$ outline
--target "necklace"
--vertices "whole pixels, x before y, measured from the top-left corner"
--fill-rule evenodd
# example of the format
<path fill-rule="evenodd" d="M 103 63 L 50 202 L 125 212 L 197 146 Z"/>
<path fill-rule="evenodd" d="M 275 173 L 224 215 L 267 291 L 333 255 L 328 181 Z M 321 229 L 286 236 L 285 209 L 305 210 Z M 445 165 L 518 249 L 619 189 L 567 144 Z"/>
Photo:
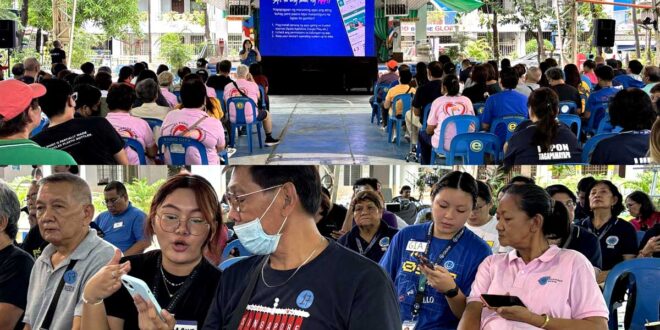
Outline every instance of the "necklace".
<path fill-rule="evenodd" d="M 165 276 L 162 265 L 161 265 L 160 269 L 163 280 L 164 286 L 169 297 L 172 298 L 176 292 L 175 290 L 175 293 L 171 293 L 168 287 L 168 285 L 172 286 L 176 288 L 177 288 L 185 283 L 185 281 L 182 282 L 177 284 L 174 283 L 169 281 Z"/>
<path fill-rule="evenodd" d="M 318 246 L 317 248 L 312 251 L 312 252 L 302 264 L 296 268 L 296 269 L 293 273 L 288 279 L 281 283 L 276 285 L 270 285 L 266 282 L 264 272 L 265 266 L 267 262 L 262 265 L 261 271 L 261 275 L 262 281 L 266 287 L 271 288 L 279 287 L 280 286 L 284 285 L 293 278 L 296 274 L 301 268 L 303 266 L 308 263 L 311 258 L 315 253 L 318 249 Z M 270 256 L 267 257 L 270 258 Z"/>

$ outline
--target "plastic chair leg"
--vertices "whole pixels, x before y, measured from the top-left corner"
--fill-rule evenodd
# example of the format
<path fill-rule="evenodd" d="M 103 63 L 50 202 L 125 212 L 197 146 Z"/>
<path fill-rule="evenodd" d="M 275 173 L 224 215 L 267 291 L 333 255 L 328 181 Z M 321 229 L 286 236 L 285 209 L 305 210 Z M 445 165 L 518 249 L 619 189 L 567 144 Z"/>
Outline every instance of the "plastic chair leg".
<path fill-rule="evenodd" d="M 436 154 L 435 149 L 432 148 L 431 157 L 429 165 L 434 165 L 435 163 Z"/>
<path fill-rule="evenodd" d="M 389 120 L 388 119 L 387 128 L 388 136 L 387 143 L 391 143 L 392 137 L 392 122 Z"/>
<path fill-rule="evenodd" d="M 248 143 L 250 155 L 251 154 L 253 153 L 253 149 L 252 132 L 252 126 L 251 124 L 247 124 L 246 127 L 247 132 L 249 132 L 247 135 L 248 139 Z"/>
<path fill-rule="evenodd" d="M 258 122 L 256 126 L 257 126 L 257 132 L 259 144 L 260 149 L 263 148 L 263 142 L 261 133 L 263 128 L 262 127 L 262 123 L 260 122 Z"/>
<path fill-rule="evenodd" d="M 233 147 L 235 146 L 235 131 L 237 128 L 237 126 L 236 126 L 231 123 L 230 124 L 230 130 L 229 141 L 229 145 Z"/>
<path fill-rule="evenodd" d="M 397 132 L 397 136 L 396 138 L 397 146 L 400 146 L 401 136 L 401 121 L 397 120 L 397 128 L 396 126 Z"/>

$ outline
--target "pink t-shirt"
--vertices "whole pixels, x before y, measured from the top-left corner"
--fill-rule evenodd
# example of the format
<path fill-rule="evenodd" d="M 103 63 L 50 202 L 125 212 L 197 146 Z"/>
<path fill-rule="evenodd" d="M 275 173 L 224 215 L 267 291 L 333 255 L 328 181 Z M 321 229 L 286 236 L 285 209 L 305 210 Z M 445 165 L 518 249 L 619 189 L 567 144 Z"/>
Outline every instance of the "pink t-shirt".
<path fill-rule="evenodd" d="M 186 133 L 184 136 L 198 140 L 205 146 L 209 165 L 218 165 L 220 162 L 216 146 L 225 147 L 225 139 L 224 130 L 220 121 L 210 116 L 205 112 L 199 109 L 193 109 L 186 108 L 179 110 L 170 111 L 164 120 L 161 132 L 161 136 L 179 136 L 202 117 L 207 117 L 196 125 L 196 127 Z M 195 149 L 189 149 L 186 154 L 186 164 L 193 165 L 197 165 L 201 164 L 201 158 L 199 152 Z"/>
<path fill-rule="evenodd" d="M 602 293 L 596 281 L 594 269 L 586 257 L 577 251 L 559 248 L 555 245 L 551 245 L 549 249 L 539 257 L 526 264 L 515 250 L 505 254 L 497 254 L 487 257 L 480 265 L 466 302 L 481 302 L 480 298 L 482 294 L 510 295 L 519 297 L 531 312 L 541 315 L 546 314 L 552 318 L 581 319 L 592 317 L 602 317 L 607 318 L 609 313 Z M 484 307 L 481 316 L 481 329 L 538 329 L 525 323 L 506 320 L 494 311 Z"/>
<path fill-rule="evenodd" d="M 170 108 L 175 108 L 178 103 L 178 101 L 176 95 L 175 95 L 169 91 L 167 87 L 161 87 L 161 93 L 165 98 L 170 106 Z"/>
<path fill-rule="evenodd" d="M 211 87 L 206 86 L 207 94 L 207 95 L 209 98 L 213 98 L 217 97 L 217 95 L 215 89 Z"/>
<path fill-rule="evenodd" d="M 126 137 L 135 139 L 139 141 L 145 149 L 155 146 L 153 132 L 146 121 L 140 118 L 131 115 L 125 112 L 111 112 L 107 114 L 106 118 L 120 135 L 122 137 Z M 140 165 L 137 152 L 127 146 L 125 148 L 128 158 L 129 164 L 134 165 Z"/>
<path fill-rule="evenodd" d="M 242 79 L 237 79 L 235 81 L 240 90 L 257 104 L 258 104 L 258 101 L 260 93 L 258 85 L 256 83 Z M 229 104 L 228 102 L 229 98 L 234 97 L 242 97 L 241 93 L 237 90 L 233 83 L 230 83 L 225 86 L 224 91 L 224 98 L 225 102 L 229 107 L 230 122 L 236 122 L 236 110 L 234 104 Z M 252 123 L 254 119 L 253 116 L 252 110 L 249 106 L 245 108 L 246 123 Z"/>
<path fill-rule="evenodd" d="M 427 125 L 436 125 L 432 139 L 432 144 L 434 148 L 438 148 L 442 123 L 447 117 L 455 115 L 475 115 L 471 101 L 466 96 L 442 96 L 433 101 L 427 122 Z M 455 125 L 451 124 L 447 126 L 444 139 L 444 148 L 449 151 L 450 147 L 451 141 L 456 134 L 456 129 Z M 474 132 L 477 128 L 469 130 Z"/>

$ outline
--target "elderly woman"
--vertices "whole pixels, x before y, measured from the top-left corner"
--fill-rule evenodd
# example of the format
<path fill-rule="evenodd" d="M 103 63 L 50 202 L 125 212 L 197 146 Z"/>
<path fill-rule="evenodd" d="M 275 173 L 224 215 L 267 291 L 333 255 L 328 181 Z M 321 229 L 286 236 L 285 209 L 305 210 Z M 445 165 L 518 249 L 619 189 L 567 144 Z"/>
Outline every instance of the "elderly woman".
<path fill-rule="evenodd" d="M 568 212 L 563 203 L 554 202 L 542 187 L 532 184 L 509 186 L 499 204 L 497 212 L 499 237 L 501 244 L 513 247 L 513 251 L 488 257 L 480 266 L 458 329 L 507 329 L 511 328 L 530 329 L 607 329 L 608 311 L 602 294 L 596 282 L 592 266 L 586 258 L 578 252 L 557 247 L 549 244 L 549 239 L 565 238 L 570 234 Z M 484 306 L 483 294 L 516 296 L 525 306 Z"/>
<path fill-rule="evenodd" d="M 380 263 L 394 283 L 400 302 L 400 312 L 404 327 L 418 329 L 455 329 L 465 308 L 466 300 L 479 264 L 491 253 L 491 249 L 484 241 L 471 231 L 465 229 L 465 224 L 476 206 L 478 187 L 476 181 L 469 173 L 454 171 L 441 178 L 431 191 L 433 222 L 406 227 L 394 236 L 390 247 L 382 259 Z"/>
<path fill-rule="evenodd" d="M 190 175 L 177 175 L 165 182 L 154 196 L 145 228 L 147 236 L 155 235 L 161 249 L 123 258 L 117 250 L 113 259 L 87 282 L 82 295 L 83 304 L 82 328 L 97 329 L 153 329 L 170 328 L 185 321 L 196 323 L 198 328 L 202 328 L 217 285 L 220 279 L 220 271 L 203 257 L 203 252 L 207 247 L 212 250 L 220 231 L 218 225 L 223 217 L 216 192 L 209 182 L 200 176 Z M 163 310 L 161 314 L 162 319 L 158 317 L 152 304 L 141 299 L 137 296 L 131 298 L 127 290 L 121 287 L 120 276 L 126 274 L 141 279 L 146 283 Z"/>
<path fill-rule="evenodd" d="M 142 102 L 141 106 L 131 109 L 130 114 L 133 116 L 143 118 L 152 118 L 164 120 L 170 110 L 170 108 L 166 106 L 161 106 L 156 103 L 158 96 L 159 87 L 156 81 L 150 78 L 138 82 L 135 89 L 137 96 Z"/>
<path fill-rule="evenodd" d="M 376 192 L 370 191 L 361 191 L 355 197 L 351 203 L 351 208 L 353 211 L 356 224 L 348 233 L 339 238 L 338 243 L 370 259 L 375 262 L 379 262 L 381 258 L 389 246 L 392 238 L 399 230 L 388 226 L 382 219 L 384 205 L 382 200 Z"/>
<path fill-rule="evenodd" d="M 653 227 L 656 223 L 660 223 L 660 212 L 656 211 L 655 207 L 649 195 L 641 191 L 635 191 L 628 195 L 625 202 L 631 216 L 636 217 L 629 222 L 634 226 L 637 231 L 646 231 Z"/>

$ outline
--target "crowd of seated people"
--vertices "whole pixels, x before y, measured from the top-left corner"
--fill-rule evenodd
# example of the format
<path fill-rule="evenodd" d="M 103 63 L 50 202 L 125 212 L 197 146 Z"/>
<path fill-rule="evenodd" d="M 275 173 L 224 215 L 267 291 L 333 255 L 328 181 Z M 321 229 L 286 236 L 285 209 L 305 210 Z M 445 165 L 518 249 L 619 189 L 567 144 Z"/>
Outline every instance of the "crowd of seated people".
<path fill-rule="evenodd" d="M 164 65 L 158 66 L 158 72 L 151 71 L 147 63 L 141 62 L 121 67 L 116 82 L 112 82 L 112 70 L 106 66 L 97 68 L 89 61 L 80 66 L 81 74 L 73 73 L 62 63 L 54 63 L 50 73 L 42 70 L 38 59 L 28 58 L 13 68 L 14 78 L 0 82 L 0 138 L 4 149 L 12 154 L 11 159 L 2 157 L 2 162 L 8 164 L 56 164 L 135 165 L 144 164 L 137 155 L 143 151 L 146 164 L 162 164 L 169 160 L 157 147 L 164 121 L 173 113 L 196 114 L 189 109 L 200 110 L 208 115 L 208 120 L 218 124 L 194 124 L 198 116 L 177 116 L 176 129 L 166 133 L 196 139 L 206 145 L 206 134 L 213 135 L 216 145 L 209 149 L 208 165 L 220 164 L 221 158 L 218 154 L 226 151 L 229 157 L 236 150 L 227 143 L 230 129 L 237 119 L 234 106 L 225 106 L 230 97 L 250 97 L 258 106 L 256 119 L 249 110 L 245 112 L 245 122 L 263 121 L 266 146 L 274 146 L 280 141 L 272 136 L 273 125 L 269 111 L 268 80 L 263 74 L 259 63 L 253 63 L 251 69 L 244 65 L 238 66 L 237 79 L 230 78 L 231 62 L 225 60 L 217 63 L 218 75 L 210 76 L 206 68 L 191 69 L 187 67 L 178 68 L 176 74 L 181 80 L 175 84 L 173 73 Z M 202 89 L 204 100 L 200 105 L 192 101 L 194 89 Z M 186 151 L 186 160 L 200 165 L 200 158 L 191 154 L 197 151 Z M 194 76 L 201 84 L 188 84 L 188 92 L 182 92 L 182 85 Z M 129 147 L 125 139 L 134 139 L 144 150 L 138 151 L 135 146 Z M 27 153 L 37 147 L 49 150 L 37 156 Z M 220 127 L 212 132 L 201 129 L 210 125 Z M 61 150 L 71 157 L 67 157 L 55 150 Z M 260 93 L 259 86 L 265 91 Z"/>
<path fill-rule="evenodd" d="M 0 182 L 0 323 L 3 329 L 124 329 L 168 329 L 191 324 L 199 329 L 242 328 L 247 324 L 306 326 L 316 329 L 400 329 L 407 326 L 422 329 L 498 329 L 516 326 L 549 329 L 606 329 L 610 312 L 600 288 L 612 268 L 628 259 L 660 257 L 660 220 L 650 197 L 638 190 L 625 198 L 632 222 L 620 218 L 625 202 L 617 186 L 607 180 L 584 179 L 577 196 L 570 188 L 556 183 L 543 189 L 527 177 L 515 177 L 495 195 L 487 183 L 476 180 L 468 172 L 447 172 L 431 189 L 430 221 L 408 226 L 398 225 L 396 216 L 386 211 L 379 181 L 371 177 L 357 180 L 348 210 L 331 203 L 328 191 L 323 191 L 318 170 L 315 166 L 228 166 L 229 179 L 223 199 L 205 178 L 190 174 L 173 174 L 158 188 L 147 211 L 134 207 L 122 182 L 109 182 L 102 193 L 107 210 L 95 210 L 89 184 L 65 168 L 30 184 L 26 200 L 31 229 L 23 243 L 16 244 L 21 205 L 14 190 Z M 154 298 L 129 293 L 122 283 L 125 274 L 144 282 Z M 248 252 L 225 269 L 221 252 L 237 243 Z M 484 295 L 506 295 L 520 299 L 522 306 L 494 307 Z M 630 289 L 629 303 L 642 293 Z M 640 245 L 637 241 L 638 229 L 646 230 Z M 159 248 L 144 252 L 156 240 Z M 578 219 L 578 206 L 585 218 Z M 234 224 L 231 237 L 227 224 Z M 538 299 L 539 295 L 557 299 Z"/>
<path fill-rule="evenodd" d="M 500 157 L 485 158 L 486 163 L 510 165 L 575 164 L 614 164 L 629 165 L 660 163 L 653 148 L 659 143 L 652 128 L 659 116 L 657 94 L 660 95 L 660 69 L 650 65 L 645 67 L 637 60 L 629 61 L 627 69 L 623 71 L 621 61 L 588 60 L 582 66 L 582 72 L 573 63 L 560 68 L 555 60 L 550 58 L 535 66 L 528 68 L 523 64 L 512 66 L 506 58 L 498 71 L 496 62 L 472 63 L 468 60 L 462 61 L 460 70 L 446 57 L 417 67 L 426 68 L 429 82 L 416 89 L 408 89 L 409 67 L 392 60 L 387 63 L 388 73 L 382 75 L 376 83 L 376 87 L 398 81 L 401 86 L 391 87 L 387 96 L 394 96 L 404 92 L 414 93 L 412 105 L 406 110 L 405 137 L 411 144 L 411 151 L 421 155 L 420 164 L 429 164 L 432 152 L 447 156 L 452 140 L 457 134 L 451 123 L 444 137 L 438 137 L 442 121 L 437 121 L 439 111 L 446 113 L 441 118 L 447 120 L 456 115 L 474 115 L 479 121 L 481 127 L 458 133 L 481 131 L 493 133 L 500 139 Z M 382 104 L 382 127 L 386 126 L 388 116 L 402 114 L 402 109 L 388 109 L 390 104 Z M 442 81 L 454 76 L 460 88 L 445 88 Z M 447 98 L 463 98 L 458 102 L 438 101 Z M 423 111 L 426 106 L 438 102 L 429 112 Z M 467 107 L 474 112 L 448 110 Z M 433 122 L 423 125 L 434 113 Z M 375 110 L 379 100 L 371 103 Z M 443 145 L 436 142 L 443 139 L 447 142 Z M 460 154 L 466 147 L 457 147 Z M 429 126 L 435 127 L 435 131 L 430 131 Z M 490 127 L 497 121 L 497 127 Z"/>

